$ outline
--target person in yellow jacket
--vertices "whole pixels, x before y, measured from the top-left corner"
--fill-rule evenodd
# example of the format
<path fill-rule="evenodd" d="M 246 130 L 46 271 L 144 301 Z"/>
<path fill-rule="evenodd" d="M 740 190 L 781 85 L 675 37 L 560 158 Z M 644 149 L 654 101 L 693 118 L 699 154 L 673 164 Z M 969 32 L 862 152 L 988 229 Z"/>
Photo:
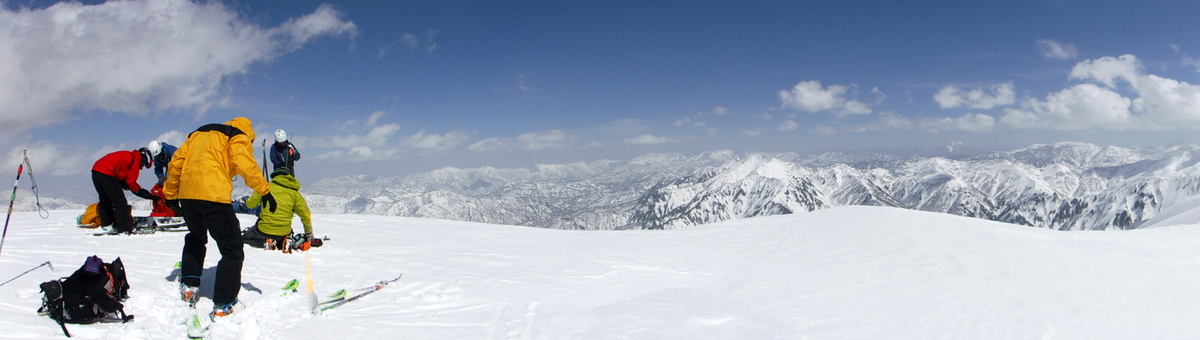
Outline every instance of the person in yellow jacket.
<path fill-rule="evenodd" d="M 275 202 L 268 185 L 255 160 L 253 150 L 254 133 L 250 120 L 240 116 L 222 124 L 207 124 L 188 135 L 186 141 L 177 149 L 168 166 L 168 173 L 163 188 L 164 195 L 172 208 L 181 208 L 188 228 L 182 252 L 180 281 L 181 297 L 193 306 L 199 298 L 198 294 L 207 249 L 206 245 L 209 235 L 216 243 L 221 256 L 217 266 L 212 299 L 214 304 L 212 316 L 225 316 L 232 312 L 241 288 L 241 272 L 244 256 L 240 225 L 231 204 L 234 176 L 240 175 L 248 187 L 261 195 L 266 210 L 275 210 Z"/>
<path fill-rule="evenodd" d="M 304 229 L 303 243 L 311 241 L 313 232 L 310 211 L 305 199 L 299 192 L 302 184 L 290 173 L 290 169 L 286 167 L 280 167 L 271 173 L 270 193 L 274 196 L 277 203 L 277 208 L 274 212 L 268 211 L 262 212 L 257 223 L 243 231 L 243 241 L 249 246 L 271 250 L 282 250 L 289 253 L 289 246 L 288 241 L 293 233 L 292 224 L 293 216 L 299 216 Z M 246 200 L 246 205 L 251 209 L 259 206 L 262 198 L 259 194 L 255 193 Z M 304 246 L 296 245 L 304 250 Z"/>

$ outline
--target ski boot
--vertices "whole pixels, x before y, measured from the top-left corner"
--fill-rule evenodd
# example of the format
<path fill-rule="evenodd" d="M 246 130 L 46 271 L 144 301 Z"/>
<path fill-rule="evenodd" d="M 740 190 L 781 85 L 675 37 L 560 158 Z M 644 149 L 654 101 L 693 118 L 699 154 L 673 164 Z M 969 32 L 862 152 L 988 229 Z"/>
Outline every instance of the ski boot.
<path fill-rule="evenodd" d="M 219 317 L 224 317 L 233 314 L 235 311 L 235 307 L 239 302 L 236 300 L 232 302 L 227 304 L 214 306 L 209 318 L 214 320 Z"/>
<path fill-rule="evenodd" d="M 194 307 L 199 300 L 199 288 L 194 286 L 190 286 L 180 283 L 180 294 L 182 300 L 188 303 L 190 307 Z"/>

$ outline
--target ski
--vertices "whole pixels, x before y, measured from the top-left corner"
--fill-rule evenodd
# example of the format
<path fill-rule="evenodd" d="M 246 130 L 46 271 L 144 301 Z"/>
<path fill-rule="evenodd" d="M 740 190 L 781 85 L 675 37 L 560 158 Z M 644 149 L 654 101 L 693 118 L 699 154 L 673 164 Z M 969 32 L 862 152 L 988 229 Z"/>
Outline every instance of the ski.
<path fill-rule="evenodd" d="M 352 301 L 353 301 L 380 290 L 384 287 L 391 283 L 399 280 L 403 274 L 402 274 L 394 279 L 381 281 L 371 286 L 364 288 L 365 292 L 337 301 L 330 301 L 333 303 L 319 309 L 323 312 L 343 305 Z"/>
<path fill-rule="evenodd" d="M 299 286 L 299 282 L 298 279 L 293 279 L 285 284 L 281 289 L 281 296 L 285 296 L 291 293 L 296 292 Z"/>
<path fill-rule="evenodd" d="M 147 235 L 156 233 L 161 232 L 187 232 L 187 229 L 174 229 L 152 228 L 135 228 L 132 232 L 106 231 L 93 233 L 92 236 L 100 236 L 123 235 Z"/>
<path fill-rule="evenodd" d="M 327 296 L 327 300 L 319 302 L 318 305 L 323 305 L 340 301 L 344 300 L 346 298 L 347 292 L 345 289 L 340 289 L 334 293 Z"/>
<path fill-rule="evenodd" d="M 191 314 L 186 322 L 187 326 L 187 334 L 189 339 L 203 339 L 207 333 L 208 327 L 203 325 L 199 315 L 194 306 L 191 306 Z"/>

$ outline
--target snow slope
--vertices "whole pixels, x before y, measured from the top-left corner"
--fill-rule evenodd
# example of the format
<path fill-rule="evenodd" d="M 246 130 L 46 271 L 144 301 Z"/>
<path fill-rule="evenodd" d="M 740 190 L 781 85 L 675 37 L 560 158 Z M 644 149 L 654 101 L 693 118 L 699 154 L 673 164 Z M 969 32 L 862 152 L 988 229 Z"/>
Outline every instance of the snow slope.
<path fill-rule="evenodd" d="M 303 294 L 281 297 L 277 291 L 289 278 L 304 278 L 304 255 L 247 249 L 241 299 L 248 304 L 242 312 L 218 321 L 211 331 L 213 339 L 977 339 L 1182 339 L 1199 337 L 1200 228 L 1191 223 L 1136 230 L 1060 232 L 935 213 L 880 207 L 846 206 L 806 213 L 734 220 L 676 230 L 642 231 L 568 231 L 426 219 L 359 215 L 314 215 L 316 231 L 333 239 L 326 246 L 310 251 L 317 293 L 364 286 L 404 273 L 403 279 L 374 294 L 316 317 L 305 314 Z M 183 233 L 95 237 L 72 226 L 77 210 L 57 210 L 46 220 L 31 212 L 14 214 L 0 257 L 0 280 L 6 281 L 48 260 L 56 271 L 38 268 L 0 287 L 0 339 L 62 339 L 58 325 L 34 312 L 41 302 L 37 284 L 75 271 L 87 255 L 124 259 L 132 286 L 125 310 L 138 317 L 130 324 L 69 325 L 78 339 L 153 339 L 184 338 L 184 306 L 178 301 L 173 264 L 178 260 Z M 206 276 L 201 308 L 211 308 L 211 276 Z M 206 274 L 211 275 L 219 258 L 211 241 Z"/>

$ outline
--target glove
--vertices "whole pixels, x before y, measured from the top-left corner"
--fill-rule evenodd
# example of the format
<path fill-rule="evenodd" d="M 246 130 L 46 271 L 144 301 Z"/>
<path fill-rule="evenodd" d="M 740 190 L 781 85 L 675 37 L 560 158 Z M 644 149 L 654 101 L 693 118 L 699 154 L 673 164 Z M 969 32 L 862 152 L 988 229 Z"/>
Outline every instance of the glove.
<path fill-rule="evenodd" d="M 135 192 L 134 194 L 139 197 L 152 200 L 156 199 L 156 196 L 152 195 L 149 191 L 144 188 L 142 188 L 138 190 L 140 191 Z"/>
<path fill-rule="evenodd" d="M 272 194 L 268 192 L 261 197 L 262 205 L 265 208 L 270 212 L 273 213 L 276 211 L 277 204 L 275 199 Z"/>

